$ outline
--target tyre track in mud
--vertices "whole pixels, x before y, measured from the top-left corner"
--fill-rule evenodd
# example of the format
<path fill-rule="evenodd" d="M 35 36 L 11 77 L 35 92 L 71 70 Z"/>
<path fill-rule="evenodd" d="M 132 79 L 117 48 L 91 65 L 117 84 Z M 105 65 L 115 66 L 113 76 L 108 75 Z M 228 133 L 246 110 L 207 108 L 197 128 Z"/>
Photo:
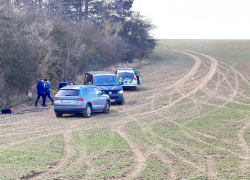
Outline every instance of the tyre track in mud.
<path fill-rule="evenodd" d="M 116 130 L 118 134 L 120 134 L 128 143 L 132 149 L 132 150 L 135 154 L 139 160 L 142 159 L 142 161 L 138 161 L 139 165 L 135 168 L 134 167 L 134 171 L 130 172 L 127 176 L 130 178 L 134 177 L 139 174 L 142 170 L 142 167 L 146 167 L 145 166 L 146 157 L 144 160 L 142 157 L 142 153 L 139 153 L 138 149 L 135 149 L 134 146 L 128 138 L 128 136 L 125 136 L 125 133 L 120 131 L 118 131 Z M 179 85 L 179 86 L 189 79 L 196 73 L 200 66 L 201 62 L 201 60 L 190 54 L 190 56 L 194 58 L 195 59 L 195 63 L 191 70 L 183 77 L 176 82 L 175 80 L 174 84 L 169 87 L 169 86 L 166 88 L 164 88 L 164 91 L 171 89 Z M 152 97 L 152 100 L 156 98 L 162 92 L 160 92 L 156 94 Z M 134 120 L 130 120 L 125 122 L 126 123 L 133 121 Z M 131 118 L 136 116 L 131 116 L 127 118 Z M 120 126 L 120 130 L 124 126 Z M 141 108 L 137 106 L 136 109 L 137 109 Z M 188 54 L 189 55 L 188 53 L 184 53 L 184 54 Z M 147 104 L 149 104 L 148 102 Z"/>
<path fill-rule="evenodd" d="M 142 172 L 142 170 L 146 167 L 146 163 L 145 163 L 148 157 L 148 155 L 146 155 L 140 150 L 139 146 L 134 143 L 133 142 L 129 136 L 123 129 L 124 125 L 129 122 L 134 121 L 132 120 L 127 120 L 129 121 L 125 121 L 117 126 L 114 131 L 120 135 L 129 145 L 132 151 L 135 154 L 136 158 L 135 160 L 137 163 L 136 167 L 135 165 L 132 171 L 128 172 L 125 178 L 122 179 L 130 180 L 131 179 Z"/>
<path fill-rule="evenodd" d="M 158 90 L 141 91 L 141 93 L 156 92 L 148 98 L 140 101 L 138 106 L 134 107 L 126 106 L 123 110 L 119 110 L 118 113 L 123 113 L 126 118 L 120 118 L 115 125 L 110 125 L 111 129 L 122 137 L 129 145 L 136 157 L 136 163 L 137 163 L 124 179 L 132 179 L 141 173 L 146 166 L 146 162 L 150 154 L 156 153 L 158 156 L 165 164 L 171 162 L 164 155 L 164 153 L 160 150 L 152 152 L 143 153 L 123 127 L 126 124 L 133 121 L 137 122 L 138 117 L 147 117 L 153 114 L 165 111 L 179 102 L 185 99 L 191 99 L 195 105 L 198 113 L 200 110 L 198 107 L 208 103 L 208 98 L 213 98 L 219 96 L 216 92 L 221 85 L 221 81 L 218 80 L 216 86 L 213 90 L 209 90 L 206 86 L 209 81 L 213 81 L 212 77 L 219 71 L 222 77 L 228 76 L 217 69 L 221 66 L 215 58 L 199 53 L 192 51 L 188 51 L 185 49 L 178 49 L 166 48 L 166 50 L 189 55 L 195 60 L 194 66 L 189 71 L 185 70 L 179 70 L 183 73 L 173 80 L 169 82 L 164 82 L 160 80 L 154 83 L 160 82 L 162 91 L 158 93 Z M 39 179 L 64 167 L 75 152 L 73 146 L 71 146 L 72 138 L 72 131 L 81 123 L 73 125 L 63 133 L 65 146 L 64 147 L 65 152 L 61 160 L 54 166 L 50 169 L 32 178 L 34 179 Z M 156 99 L 166 96 L 168 97 L 167 105 L 156 109 L 152 108 L 147 112 L 130 115 L 129 110 L 139 110 L 144 106 L 152 103 L 156 104 Z M 207 162 L 210 179 L 216 179 L 217 172 L 213 165 L 213 160 L 211 156 L 207 156 Z M 238 83 L 236 88 L 231 85 L 232 96 L 228 97 L 221 97 L 225 104 L 232 100 L 238 92 Z M 180 158 L 181 161 L 191 164 L 194 167 L 202 172 L 205 172 L 205 167 L 197 165 L 184 158 Z M 209 69 L 207 74 L 199 74 L 201 65 L 205 61 L 209 62 L 205 69 Z M 193 96 L 200 90 L 205 91 L 207 98 L 203 100 Z M 243 133 L 248 126 L 240 130 L 238 136 L 243 148 L 244 142 Z M 217 138 L 210 135 L 194 131 L 195 133 L 212 138 Z M 171 179 L 177 177 L 173 169 L 172 168 L 170 175 Z M 182 157 L 179 155 L 169 149 L 166 150 L 171 154 L 178 156 L 176 157 Z M 179 94 L 181 98 L 175 99 L 171 96 L 175 93 Z M 185 125 L 174 122 L 175 117 L 170 117 L 171 121 L 184 127 Z M 164 67 L 153 72 L 153 73 L 165 71 Z M 197 54 L 203 57 L 205 57 L 209 60 L 205 60 L 195 55 Z M 131 99 L 136 92 L 132 92 L 128 98 Z M 236 72 L 235 78 L 240 77 L 239 72 L 233 71 Z M 195 81 L 201 82 L 198 86 L 194 86 Z M 199 117 L 199 115 L 194 114 L 194 117 Z M 196 141 L 201 140 L 193 137 Z M 233 68 L 228 66 L 227 70 Z M 167 73 L 166 75 L 173 74 L 175 73 Z M 143 77 L 150 77 L 150 73 L 149 75 Z M 228 81 L 228 86 L 230 86 L 230 82 Z M 191 90 L 185 90 L 187 89 L 193 88 Z M 148 129 L 143 129 L 141 130 L 145 131 Z M 215 106 L 216 107 L 222 107 L 224 106 Z M 117 117 L 110 117 L 113 119 Z M 155 136 L 159 137 L 156 133 Z M 97 123 L 100 120 L 96 120 Z M 194 75 L 198 74 L 198 76 Z M 194 87 L 192 87 L 192 83 Z"/>
<path fill-rule="evenodd" d="M 208 81 L 212 80 L 212 78 L 217 71 L 218 63 L 215 59 L 209 56 L 199 53 L 196 54 L 203 55 L 212 61 L 211 66 L 212 70 L 210 69 L 208 75 L 205 76 L 208 76 L 201 81 L 202 83 L 203 84 L 199 86 L 198 90 L 203 89 L 207 85 Z M 231 84 L 227 79 L 225 74 L 223 73 L 221 73 L 224 78 L 227 82 L 229 86 L 233 93 L 229 98 L 224 98 L 223 100 L 227 99 L 226 100 L 226 102 L 221 106 L 218 107 L 222 107 L 224 106 L 234 98 L 238 92 L 238 77 L 236 72 L 234 70 L 236 82 L 236 86 L 234 89 Z M 211 162 L 213 162 L 212 157 L 208 156 L 207 158 L 208 162 L 207 162 L 209 170 L 209 177 L 211 178 L 215 178 L 217 173 Z M 147 113 L 143 113 L 143 115 L 149 114 L 153 112 L 157 112 L 162 109 L 164 109 L 173 105 L 179 101 L 174 101 L 176 102 L 172 103 L 171 96 L 170 94 L 169 99 L 169 105 L 166 107 L 161 108 L 156 110 L 151 111 Z M 186 93 L 183 87 L 180 88 L 183 88 L 184 93 L 181 93 L 182 98 L 185 97 L 187 98 L 193 95 L 197 92 L 197 89 L 193 90 L 192 93 L 193 94 L 189 93 L 186 95 L 184 94 Z M 211 98 L 215 97 L 213 96 L 216 92 L 217 89 L 218 91 L 219 85 L 220 83 L 218 82 L 214 91 L 209 91 L 209 95 Z M 196 104 L 203 104 L 207 102 L 202 102 L 198 100 L 199 103 Z M 195 138 L 194 139 L 202 142 L 204 142 L 199 139 L 199 140 Z M 225 150 L 225 148 L 218 147 L 221 149 Z M 236 157 L 238 155 L 234 153 L 233 153 Z M 205 136 L 206 134 L 201 133 Z M 178 88 L 174 88 L 177 89 L 178 92 Z M 210 136 L 211 135 L 207 135 L 208 136 Z"/>
<path fill-rule="evenodd" d="M 217 69 L 217 62 L 214 58 L 208 57 L 211 61 L 211 66 L 208 73 L 205 76 L 201 81 L 201 82 L 198 87 L 197 87 L 186 95 L 181 93 L 181 97 L 179 99 L 175 100 L 166 106 L 160 108 L 156 110 L 151 110 L 148 112 L 140 114 L 140 116 L 148 115 L 159 111 L 166 108 L 170 107 L 184 99 L 193 95 L 199 90 L 205 87 L 206 85 L 211 79 L 215 73 Z M 131 119 L 126 121 L 116 130 L 115 131 L 119 134 L 126 140 L 137 157 L 137 159 L 142 159 L 144 160 L 139 162 L 138 161 L 139 165 L 136 166 L 138 167 L 134 167 L 134 171 L 128 173 L 128 177 L 131 178 L 136 177 L 142 170 L 144 166 L 145 168 L 145 162 L 147 158 L 143 159 L 142 156 L 142 153 L 141 153 L 136 149 L 134 144 L 132 144 L 132 140 L 129 140 L 129 138 L 124 131 L 122 132 L 121 130 L 123 126 L 124 125 L 129 122 L 134 121 L 136 121 L 132 119 L 136 118 L 137 114 L 127 117 L 127 119 Z M 191 70 L 182 78 L 176 81 L 170 86 L 163 88 L 163 92 L 164 91 L 171 89 L 175 89 L 182 88 L 187 81 L 191 79 L 198 70 L 200 67 L 201 63 L 201 59 L 194 55 L 188 53 L 175 50 L 175 51 L 192 57 L 195 61 L 195 63 Z M 153 102 L 162 92 L 160 92 L 151 97 Z M 194 164 L 182 157 L 182 161 L 189 163 L 195 166 Z M 200 167 L 195 167 L 202 171 L 205 170 Z M 173 154 L 175 153 L 168 149 L 169 153 Z M 137 106 L 136 109 L 137 109 L 141 108 Z M 124 120 L 119 120 L 122 121 Z"/>
<path fill-rule="evenodd" d="M 237 132 L 237 136 L 239 140 L 240 146 L 242 150 L 242 155 L 244 160 L 243 161 L 241 167 L 240 165 L 240 169 L 244 172 L 243 173 L 247 172 L 247 168 L 246 166 L 250 167 L 250 148 L 248 144 L 245 140 L 244 135 L 244 131 L 245 133 L 246 129 L 250 127 L 250 122 L 246 123 L 244 127 L 243 127 Z M 249 118 L 250 117 L 246 118 L 249 119 Z"/>
<path fill-rule="evenodd" d="M 41 173 L 36 176 L 32 177 L 33 180 L 42 178 L 47 175 L 56 171 L 62 168 L 67 164 L 71 157 L 75 154 L 75 150 L 72 144 L 73 139 L 72 136 L 73 130 L 79 126 L 82 122 L 82 120 L 80 120 L 72 122 L 73 126 L 72 124 L 67 130 L 65 130 L 63 134 L 64 138 L 64 152 L 63 156 L 57 164 L 50 169 L 49 169 L 46 171 Z"/>
<path fill-rule="evenodd" d="M 233 71 L 235 75 L 234 78 L 236 81 L 235 86 L 237 87 L 233 88 L 231 84 L 227 79 L 225 74 L 221 72 L 221 73 L 224 77 L 224 80 L 225 78 L 228 85 L 233 93 L 232 96 L 231 96 L 228 98 L 222 96 L 224 101 L 225 100 L 227 101 L 222 105 L 219 107 L 224 107 L 228 102 L 232 101 L 232 100 L 239 92 L 239 87 L 238 72 L 236 72 L 234 68 L 230 67 Z M 249 151 L 249 147 L 247 145 L 244 141 L 244 137 L 243 139 L 242 134 L 243 133 L 246 127 L 242 128 L 238 134 L 238 139 L 240 140 L 242 148 L 244 149 L 244 152 Z M 209 173 L 210 178 L 214 179 L 215 178 L 217 173 L 214 171 L 215 169 L 209 166 L 214 163 L 211 163 L 212 157 L 208 157 L 208 163 L 207 163 L 209 168 L 211 172 L 212 173 Z M 203 102 L 199 101 L 199 104 L 205 103 L 207 102 Z M 215 93 L 215 91 L 210 91 L 210 93 Z M 249 122 L 246 126 L 248 127 L 249 126 Z M 249 164 L 249 158 L 246 159 L 248 159 L 248 163 L 246 164 Z M 218 89 L 218 85 L 217 83 L 217 88 L 215 89 Z M 237 154 L 233 154 L 236 156 L 237 156 Z M 243 76 L 241 75 L 240 75 L 241 77 Z M 248 155 L 249 157 L 249 154 Z"/>
<path fill-rule="evenodd" d="M 191 78 L 192 78 L 195 73 L 196 73 L 199 68 L 201 64 L 201 59 L 191 54 L 186 53 L 184 52 L 183 54 L 190 56 L 195 59 L 195 64 L 193 66 L 190 71 L 181 78 L 175 81 L 174 82 L 173 84 L 169 85 L 168 86 L 168 82 L 161 84 L 163 85 L 158 86 L 158 88 L 162 88 L 160 89 L 162 90 L 157 93 L 154 93 L 149 99 L 148 97 L 146 103 L 145 101 L 141 102 L 141 105 L 137 105 L 136 108 L 137 109 L 138 109 L 143 106 L 150 104 L 150 102 L 153 101 L 165 91 L 167 91 L 175 88 L 180 87 L 187 81 Z M 121 112 L 126 111 L 131 109 L 135 109 L 135 107 L 131 107 L 130 109 L 126 109 L 121 111 Z M 181 53 L 183 53 L 180 51 L 175 51 Z M 175 101 L 174 105 L 176 103 Z M 150 99 L 151 101 L 149 101 Z"/>

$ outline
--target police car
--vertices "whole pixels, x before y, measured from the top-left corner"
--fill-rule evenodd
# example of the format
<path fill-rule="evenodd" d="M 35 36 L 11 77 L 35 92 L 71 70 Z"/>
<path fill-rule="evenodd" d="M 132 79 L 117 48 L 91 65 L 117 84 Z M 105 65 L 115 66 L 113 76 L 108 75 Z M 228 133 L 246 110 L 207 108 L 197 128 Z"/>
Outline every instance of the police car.
<path fill-rule="evenodd" d="M 115 74 L 117 75 L 118 79 L 124 89 L 124 87 L 126 88 L 130 88 L 136 91 L 137 89 L 137 85 L 140 84 L 141 84 L 141 80 L 139 71 L 137 69 L 136 74 L 135 74 L 132 68 L 118 68 Z"/>

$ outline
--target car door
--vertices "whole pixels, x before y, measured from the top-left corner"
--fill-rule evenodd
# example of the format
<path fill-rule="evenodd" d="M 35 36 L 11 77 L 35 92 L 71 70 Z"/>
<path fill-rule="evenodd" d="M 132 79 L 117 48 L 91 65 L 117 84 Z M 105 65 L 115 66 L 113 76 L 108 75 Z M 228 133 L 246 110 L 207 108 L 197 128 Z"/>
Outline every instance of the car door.
<path fill-rule="evenodd" d="M 93 75 L 88 73 L 86 73 L 85 76 L 84 81 L 84 85 L 90 85 L 88 84 L 92 83 L 93 79 Z"/>
<path fill-rule="evenodd" d="M 93 90 L 94 90 L 96 95 L 97 95 L 98 101 L 97 99 L 98 109 L 104 109 L 106 102 L 106 100 L 104 96 L 103 97 L 101 91 L 97 88 L 94 87 Z"/>
<path fill-rule="evenodd" d="M 139 70 L 136 70 L 135 73 L 135 75 L 137 79 L 137 83 L 141 85 L 141 78 Z"/>
<path fill-rule="evenodd" d="M 92 105 L 92 109 L 97 110 L 98 108 L 98 97 L 95 92 L 93 88 L 92 87 L 88 87 L 90 88 L 87 88 L 87 93 L 91 101 Z"/>

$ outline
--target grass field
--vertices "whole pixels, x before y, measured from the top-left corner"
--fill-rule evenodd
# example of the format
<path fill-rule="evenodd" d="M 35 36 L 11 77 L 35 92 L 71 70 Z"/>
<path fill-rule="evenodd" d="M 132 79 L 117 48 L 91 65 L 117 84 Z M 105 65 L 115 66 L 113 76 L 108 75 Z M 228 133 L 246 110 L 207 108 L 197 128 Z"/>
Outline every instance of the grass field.
<path fill-rule="evenodd" d="M 160 40 L 159 44 L 151 56 L 147 65 L 139 67 L 142 77 L 142 84 L 137 91 L 124 91 L 125 105 L 112 105 L 110 114 L 93 113 L 91 118 L 87 119 L 79 115 L 65 115 L 61 118 L 56 118 L 53 111 L 53 107 L 38 112 L 32 107 L 27 107 L 26 113 L 7 115 L 0 115 L 0 179 L 153 179 L 250 179 L 250 67 L 250 41 L 216 40 Z"/>

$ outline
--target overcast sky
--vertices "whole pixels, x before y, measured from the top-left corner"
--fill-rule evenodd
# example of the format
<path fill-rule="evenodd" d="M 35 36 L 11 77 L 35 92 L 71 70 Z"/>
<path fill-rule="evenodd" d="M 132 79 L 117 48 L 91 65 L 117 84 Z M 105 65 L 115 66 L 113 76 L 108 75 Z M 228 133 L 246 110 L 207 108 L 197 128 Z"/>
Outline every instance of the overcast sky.
<path fill-rule="evenodd" d="M 140 11 L 142 15 L 147 17 L 158 27 L 153 32 L 154 37 L 158 39 L 250 39 L 250 0 L 134 0 L 133 10 Z"/>

